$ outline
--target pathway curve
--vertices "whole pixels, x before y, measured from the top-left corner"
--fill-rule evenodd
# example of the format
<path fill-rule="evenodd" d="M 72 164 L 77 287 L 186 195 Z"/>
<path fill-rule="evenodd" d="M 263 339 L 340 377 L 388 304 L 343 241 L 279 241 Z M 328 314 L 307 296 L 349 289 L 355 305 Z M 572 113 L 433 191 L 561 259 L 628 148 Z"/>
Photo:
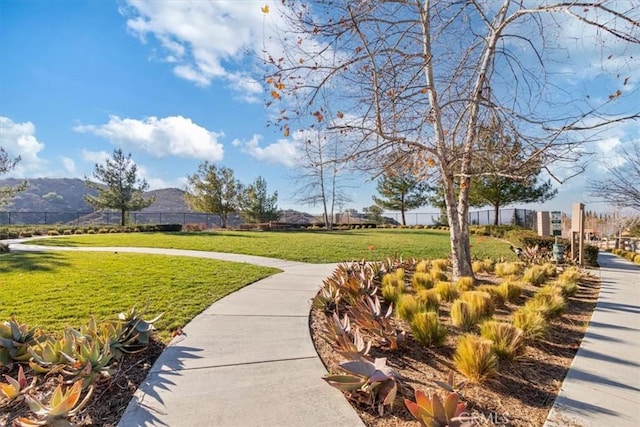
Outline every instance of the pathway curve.
<path fill-rule="evenodd" d="M 15 251 L 109 251 L 159 254 L 217 259 L 280 268 L 283 272 L 266 278 L 231 294 L 213 304 L 183 328 L 184 335 L 176 337 L 159 357 L 131 401 L 119 423 L 118 427 L 151 426 L 189 427 L 224 426 L 284 426 L 335 427 L 364 425 L 342 394 L 321 380 L 326 373 L 311 340 L 308 324 L 311 298 L 316 294 L 323 281 L 335 268 L 335 264 L 308 264 L 261 257 L 197 251 L 150 248 L 127 248 L 51 247 L 13 243 L 10 248 Z"/>
<path fill-rule="evenodd" d="M 335 264 L 308 264 L 254 256 L 182 250 L 149 248 L 119 248 L 57 247 L 26 245 L 14 240 L 11 250 L 115 251 L 189 256 L 247 263 L 278 268 L 284 271 L 239 290 L 216 302 L 184 327 L 185 335 L 175 338 L 158 359 L 123 415 L 118 427 L 151 426 L 251 426 L 360 427 L 364 424 L 341 394 L 319 379 L 326 373 L 311 341 L 308 325 L 310 302 L 324 279 L 334 270 Z M 599 299 L 585 336 L 544 427 L 575 426 L 637 426 L 640 416 L 640 269 L 624 259 L 602 252 L 598 258 L 602 283 Z"/>

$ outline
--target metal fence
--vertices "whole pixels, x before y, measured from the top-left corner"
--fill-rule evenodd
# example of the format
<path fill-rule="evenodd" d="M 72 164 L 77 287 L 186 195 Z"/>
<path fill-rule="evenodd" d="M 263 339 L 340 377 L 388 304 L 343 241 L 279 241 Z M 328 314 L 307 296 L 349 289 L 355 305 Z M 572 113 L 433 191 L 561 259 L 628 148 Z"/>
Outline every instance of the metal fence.
<path fill-rule="evenodd" d="M 0 225 L 95 225 L 118 225 L 121 219 L 119 212 L 109 211 L 90 211 L 88 212 L 0 212 Z M 213 214 L 185 212 L 179 213 L 157 212 L 130 212 L 127 220 L 127 224 L 203 224 L 208 228 L 221 225 L 218 215 Z M 524 209 L 501 209 L 498 214 L 498 223 L 517 225 L 536 230 L 537 211 Z M 440 221 L 440 212 L 406 212 L 405 217 L 407 225 L 432 225 Z M 469 212 L 469 224 L 474 225 L 489 225 L 494 224 L 495 214 L 493 210 Z M 365 215 L 354 217 L 347 215 L 347 219 L 340 217 L 340 222 L 359 222 L 365 220 Z M 400 212 L 385 212 L 383 216 L 391 218 L 398 222 L 403 223 Z M 317 215 L 318 219 L 323 216 Z"/>

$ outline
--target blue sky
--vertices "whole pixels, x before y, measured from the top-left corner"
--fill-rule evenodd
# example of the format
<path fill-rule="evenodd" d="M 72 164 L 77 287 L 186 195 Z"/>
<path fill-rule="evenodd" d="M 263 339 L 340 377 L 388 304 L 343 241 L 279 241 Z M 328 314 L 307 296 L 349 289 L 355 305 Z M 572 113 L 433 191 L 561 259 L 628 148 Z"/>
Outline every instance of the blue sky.
<path fill-rule="evenodd" d="M 266 179 L 270 190 L 279 191 L 279 207 L 295 207 L 292 178 L 295 174 L 296 140 L 284 138 L 279 130 L 266 126 L 268 114 L 263 105 L 267 90 L 260 81 L 261 74 L 255 52 L 261 50 L 268 24 L 260 8 L 269 1 L 192 2 L 151 0 L 131 2 L 68 0 L 61 1 L 0 0 L 0 144 L 13 156 L 21 155 L 22 160 L 11 176 L 31 178 L 42 177 L 83 177 L 91 174 L 94 165 L 118 147 L 130 153 L 153 188 L 184 187 L 186 175 L 194 173 L 200 161 L 207 160 L 232 168 L 241 181 L 248 183 L 260 175 Z M 625 161 L 615 157 L 614 148 L 640 137 L 636 123 L 603 134 L 601 142 L 594 147 L 600 154 L 601 161 L 591 165 L 587 175 L 577 178 L 562 186 L 558 198 L 544 205 L 545 209 L 570 211 L 570 204 L 576 201 L 591 202 L 584 192 L 586 176 L 602 176 L 604 163 Z M 347 189 L 354 201 L 346 207 L 359 209 L 372 204 L 373 184 L 362 176 L 355 188 Z M 319 207 L 299 207 L 310 212 L 319 212 Z M 432 212 L 434 208 L 424 207 L 419 211 Z M 593 204 L 591 208 L 603 210 L 607 208 Z"/>

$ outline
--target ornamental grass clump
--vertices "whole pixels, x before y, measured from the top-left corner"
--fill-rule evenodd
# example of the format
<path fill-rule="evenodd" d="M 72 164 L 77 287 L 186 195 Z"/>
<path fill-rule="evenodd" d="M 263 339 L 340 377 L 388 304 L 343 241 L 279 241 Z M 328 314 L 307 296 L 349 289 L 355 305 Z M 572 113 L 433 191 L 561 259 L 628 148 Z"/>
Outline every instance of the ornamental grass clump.
<path fill-rule="evenodd" d="M 399 296 L 395 305 L 396 315 L 402 319 L 410 323 L 415 315 L 418 313 L 426 310 L 425 304 L 422 303 L 419 299 L 414 296 L 410 294 L 403 294 Z"/>
<path fill-rule="evenodd" d="M 472 310 L 468 302 L 458 299 L 452 304 L 450 312 L 450 317 L 453 325 L 464 331 L 469 331 L 478 324 L 481 319 L 476 312 Z"/>
<path fill-rule="evenodd" d="M 477 383 L 482 383 L 495 375 L 497 370 L 497 358 L 492 349 L 492 343 L 491 341 L 473 334 L 466 334 L 459 339 L 453 359 L 455 365 L 458 371 L 467 378 L 470 382 Z"/>
<path fill-rule="evenodd" d="M 509 280 L 505 280 L 499 285 L 495 287 L 495 291 L 501 295 L 504 300 L 510 303 L 516 303 L 519 299 L 523 289 L 520 283 Z"/>
<path fill-rule="evenodd" d="M 581 275 L 580 271 L 576 267 L 571 267 L 564 270 L 558 277 L 558 282 L 562 284 L 573 284 L 577 285 Z"/>
<path fill-rule="evenodd" d="M 474 289 L 474 279 L 475 278 L 466 276 L 464 277 L 460 277 L 456 283 L 457 289 L 461 292 L 469 291 Z"/>
<path fill-rule="evenodd" d="M 525 345 L 524 334 L 522 330 L 510 323 L 495 321 L 491 320 L 485 322 L 480 325 L 480 332 L 482 337 L 492 341 L 492 348 L 497 357 L 501 359 L 512 361 L 523 354 L 525 350 Z"/>
<path fill-rule="evenodd" d="M 398 300 L 399 296 L 405 293 L 404 274 L 404 269 L 399 269 L 393 272 L 385 274 L 382 278 L 382 295 L 385 301 L 389 302 L 394 303 Z"/>
<path fill-rule="evenodd" d="M 485 267 L 485 265 L 483 261 L 473 261 L 472 264 L 472 270 L 474 274 L 482 273 L 486 272 Z"/>
<path fill-rule="evenodd" d="M 503 263 L 499 263 L 495 265 L 495 272 L 497 276 L 505 278 L 511 276 L 517 276 L 521 274 L 523 268 L 523 264 L 518 262 L 507 262 Z"/>
<path fill-rule="evenodd" d="M 498 285 L 486 284 L 480 286 L 476 288 L 477 291 L 484 292 L 488 293 L 491 297 L 494 305 L 501 306 L 505 304 L 505 298 L 502 293 L 498 291 Z"/>
<path fill-rule="evenodd" d="M 416 264 L 415 268 L 415 272 L 422 273 L 428 273 L 429 269 L 431 268 L 431 264 L 430 260 L 426 259 L 423 259 Z"/>
<path fill-rule="evenodd" d="M 561 290 L 558 286 L 548 285 L 539 290 L 534 296 L 533 298 L 525 303 L 524 307 L 533 310 L 539 311 L 547 319 L 558 317 L 563 314 L 566 308 L 566 302 Z"/>
<path fill-rule="evenodd" d="M 438 269 L 436 270 L 446 271 L 448 267 L 449 263 L 449 259 L 435 259 L 431 261 L 431 265 L 432 269 Z"/>
<path fill-rule="evenodd" d="M 541 265 L 545 270 L 545 272 L 548 278 L 554 278 L 558 276 L 556 265 L 550 262 L 545 263 Z"/>
<path fill-rule="evenodd" d="M 432 346 L 439 346 L 443 344 L 447 334 L 447 329 L 440 323 L 437 312 L 421 312 L 416 314 L 410 324 L 412 333 L 417 342 L 423 345 Z"/>
<path fill-rule="evenodd" d="M 427 290 L 421 290 L 417 292 L 416 296 L 417 298 L 425 308 L 425 311 L 432 311 L 437 312 L 439 308 L 440 301 L 440 297 L 438 293 L 435 289 L 431 289 Z"/>
<path fill-rule="evenodd" d="M 442 301 L 452 302 L 458 297 L 459 293 L 456 285 L 452 282 L 440 281 L 433 288 L 438 295 Z"/>
<path fill-rule="evenodd" d="M 424 289 L 429 289 L 433 287 L 434 281 L 432 277 L 429 273 L 423 272 L 415 272 L 412 277 L 412 284 L 413 288 L 417 290 Z"/>
<path fill-rule="evenodd" d="M 491 295 L 489 293 L 480 291 L 467 291 L 460 295 L 459 299 L 468 303 L 470 308 L 475 315 L 480 319 L 491 317 L 494 311 L 494 306 Z"/>
<path fill-rule="evenodd" d="M 524 272 L 522 279 L 525 282 L 537 286 L 544 284 L 548 279 L 546 270 L 543 266 L 537 265 L 533 265 L 526 269 Z"/>
<path fill-rule="evenodd" d="M 447 279 L 447 275 L 445 271 L 439 269 L 433 268 L 429 271 L 429 272 L 434 282 L 442 281 L 446 281 Z"/>
<path fill-rule="evenodd" d="M 526 341 L 533 341 L 544 338 L 546 335 L 549 327 L 548 322 L 545 318 L 542 313 L 522 307 L 513 313 L 513 325 L 523 331 L 523 336 Z"/>

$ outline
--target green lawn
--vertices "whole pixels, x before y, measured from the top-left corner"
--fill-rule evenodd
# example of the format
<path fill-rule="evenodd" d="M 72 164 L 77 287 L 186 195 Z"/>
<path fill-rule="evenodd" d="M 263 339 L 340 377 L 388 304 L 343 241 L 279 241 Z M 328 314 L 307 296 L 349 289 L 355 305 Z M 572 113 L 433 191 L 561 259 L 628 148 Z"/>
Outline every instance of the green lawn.
<path fill-rule="evenodd" d="M 33 244 L 56 246 L 87 246 L 146 247 L 169 248 L 224 252 L 262 256 L 313 263 L 325 263 L 358 260 L 379 260 L 396 254 L 404 258 L 445 258 L 450 252 L 449 234 L 445 231 L 402 229 L 367 229 L 345 231 L 247 232 L 229 231 L 194 233 L 145 233 L 82 235 L 32 241 Z M 479 258 L 491 257 L 496 258 L 515 259 L 507 242 L 487 237 L 473 235 L 471 239 L 473 255 Z"/>
<path fill-rule="evenodd" d="M 57 252 L 27 253 L 14 252 L 0 255 L 0 321 L 8 320 L 12 315 L 32 326 L 39 326 L 49 332 L 58 332 L 67 324 L 77 327 L 86 322 L 91 314 L 95 314 L 98 319 L 115 318 L 118 313 L 132 306 L 143 308 L 147 297 L 151 303 L 147 318 L 153 317 L 162 312 L 166 312 L 157 324 L 161 337 L 166 340 L 174 328 L 185 324 L 215 301 L 240 288 L 279 271 L 275 269 L 244 264 L 204 259 L 155 255 L 78 252 Z"/>

